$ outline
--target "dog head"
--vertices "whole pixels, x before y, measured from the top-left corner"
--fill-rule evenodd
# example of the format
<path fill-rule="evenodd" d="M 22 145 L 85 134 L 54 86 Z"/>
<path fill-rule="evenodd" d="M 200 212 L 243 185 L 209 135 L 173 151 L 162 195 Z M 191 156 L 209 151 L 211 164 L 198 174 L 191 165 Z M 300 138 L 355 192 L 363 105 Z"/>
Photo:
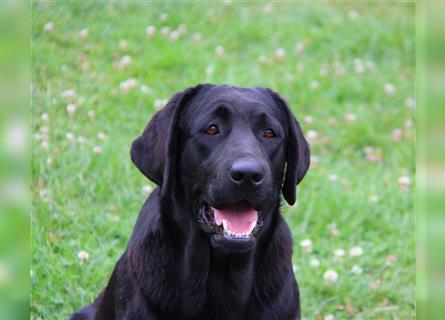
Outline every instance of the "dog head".
<path fill-rule="evenodd" d="M 132 160 L 142 173 L 161 187 L 161 197 L 168 200 L 173 195 L 189 204 L 193 215 L 192 220 L 207 233 L 213 246 L 230 250 L 247 250 L 253 247 L 257 239 L 271 224 L 280 202 L 280 191 L 290 205 L 296 201 L 296 186 L 303 178 L 309 168 L 309 148 L 301 129 L 285 101 L 276 93 L 269 89 L 259 88 L 242 88 L 225 85 L 213 85 L 207 84 L 197 86 L 175 94 L 163 109 L 154 115 L 142 135 L 133 142 L 131 152 Z"/>

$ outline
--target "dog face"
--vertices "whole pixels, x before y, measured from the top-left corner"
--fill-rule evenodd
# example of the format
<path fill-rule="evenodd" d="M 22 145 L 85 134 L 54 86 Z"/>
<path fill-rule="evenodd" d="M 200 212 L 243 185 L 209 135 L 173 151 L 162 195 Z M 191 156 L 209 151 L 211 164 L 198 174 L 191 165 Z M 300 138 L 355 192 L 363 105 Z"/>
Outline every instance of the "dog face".
<path fill-rule="evenodd" d="M 141 171 L 149 178 L 162 187 L 162 198 L 175 194 L 187 202 L 192 214 L 191 220 L 207 233 L 213 246 L 227 250 L 245 251 L 253 248 L 257 239 L 271 224 L 273 217 L 278 211 L 280 191 L 291 205 L 295 202 L 295 188 L 306 172 L 309 165 L 309 149 L 298 124 L 284 101 L 273 91 L 261 88 L 240 88 L 224 85 L 201 85 L 175 95 L 163 110 L 159 111 L 150 122 L 141 137 L 135 140 L 132 149 L 132 159 Z"/>

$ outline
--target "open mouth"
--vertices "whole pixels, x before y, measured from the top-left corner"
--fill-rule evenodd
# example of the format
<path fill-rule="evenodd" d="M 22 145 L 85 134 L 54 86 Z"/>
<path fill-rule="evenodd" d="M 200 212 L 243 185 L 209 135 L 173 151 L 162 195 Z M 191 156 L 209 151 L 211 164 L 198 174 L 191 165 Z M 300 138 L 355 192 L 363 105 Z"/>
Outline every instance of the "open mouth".
<path fill-rule="evenodd" d="M 204 230 L 213 235 L 219 240 L 224 239 L 234 241 L 241 241 L 252 240 L 262 225 L 262 220 L 260 214 L 256 211 L 252 205 L 245 201 L 241 201 L 223 208 L 215 208 L 206 203 L 205 203 L 200 207 L 199 220 Z"/>

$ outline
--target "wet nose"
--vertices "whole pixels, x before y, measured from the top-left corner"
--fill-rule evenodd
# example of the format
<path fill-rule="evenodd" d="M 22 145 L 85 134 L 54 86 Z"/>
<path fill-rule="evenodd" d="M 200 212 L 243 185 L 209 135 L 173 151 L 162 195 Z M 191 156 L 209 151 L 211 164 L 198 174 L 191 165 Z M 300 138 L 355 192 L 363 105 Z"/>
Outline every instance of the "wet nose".
<path fill-rule="evenodd" d="M 229 176 L 233 182 L 239 185 L 244 184 L 259 185 L 263 181 L 264 173 L 264 168 L 262 164 L 257 161 L 251 160 L 236 160 L 232 165 L 229 172 Z"/>

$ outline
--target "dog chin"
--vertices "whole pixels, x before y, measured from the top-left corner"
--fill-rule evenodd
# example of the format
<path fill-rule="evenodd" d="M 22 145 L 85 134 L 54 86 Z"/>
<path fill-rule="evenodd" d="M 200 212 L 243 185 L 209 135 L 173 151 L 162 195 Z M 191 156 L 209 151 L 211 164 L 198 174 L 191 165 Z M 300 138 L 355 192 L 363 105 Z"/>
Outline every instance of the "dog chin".
<path fill-rule="evenodd" d="M 256 244 L 256 239 L 254 236 L 248 239 L 229 239 L 219 234 L 211 234 L 210 237 L 210 243 L 213 248 L 220 250 L 227 253 L 246 253 L 253 250 Z"/>

